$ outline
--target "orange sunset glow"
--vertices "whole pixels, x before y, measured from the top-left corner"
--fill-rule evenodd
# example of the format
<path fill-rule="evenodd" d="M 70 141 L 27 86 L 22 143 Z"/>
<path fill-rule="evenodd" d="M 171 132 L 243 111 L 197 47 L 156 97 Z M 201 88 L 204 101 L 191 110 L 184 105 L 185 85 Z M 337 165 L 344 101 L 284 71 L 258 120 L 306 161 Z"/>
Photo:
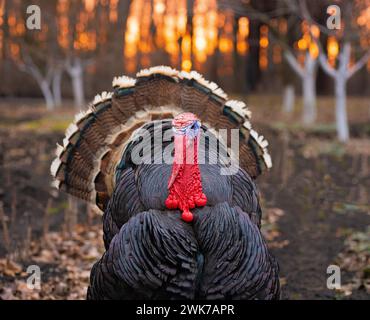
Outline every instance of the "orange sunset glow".
<path fill-rule="evenodd" d="M 283 63 L 283 52 L 279 43 L 271 39 L 269 26 L 262 23 L 258 27 L 260 39 L 251 44 L 250 39 L 250 17 L 240 16 L 232 10 L 219 10 L 217 0 L 194 0 L 191 13 L 186 0 L 132 0 L 128 8 L 127 16 L 121 35 L 116 41 L 122 41 L 122 55 L 125 71 L 131 73 L 142 67 L 148 67 L 157 59 L 158 53 L 165 54 L 170 64 L 187 71 L 193 68 L 202 71 L 215 56 L 221 57 L 223 63 L 217 72 L 222 75 L 231 75 L 235 66 L 235 56 L 245 57 L 249 54 L 251 45 L 259 45 L 258 65 L 261 71 L 267 70 L 269 66 Z M 75 11 L 75 3 L 67 0 L 57 0 L 56 12 L 57 40 L 59 47 L 67 53 L 72 48 L 79 52 L 94 52 L 108 41 L 109 31 L 118 26 L 123 18 L 119 16 L 119 0 L 82 0 L 82 9 L 74 19 L 75 23 L 73 26 L 71 12 Z M 294 43 L 295 53 L 299 62 L 303 65 L 306 51 L 315 59 L 319 56 L 319 48 L 316 41 L 320 36 L 319 28 L 304 21 L 300 25 L 301 36 Z M 24 17 L 13 8 L 7 15 L 7 21 L 11 38 L 15 39 L 25 34 Z M 330 65 L 335 66 L 340 48 L 340 41 L 335 34 L 327 39 L 325 48 Z M 370 30 L 370 7 L 363 6 L 355 22 L 363 30 Z M 0 59 L 4 53 L 4 32 L 1 27 L 4 22 L 4 0 L 0 0 Z M 281 35 L 287 35 L 288 25 L 285 17 L 271 21 Z M 8 49 L 15 60 L 20 58 L 19 42 L 10 40 Z M 41 32 L 34 35 L 38 41 L 45 41 L 48 36 L 48 25 L 44 24 Z M 360 40 L 361 46 L 365 48 L 370 44 L 369 32 L 364 32 Z M 21 2 L 16 1 L 14 8 L 20 7 Z"/>

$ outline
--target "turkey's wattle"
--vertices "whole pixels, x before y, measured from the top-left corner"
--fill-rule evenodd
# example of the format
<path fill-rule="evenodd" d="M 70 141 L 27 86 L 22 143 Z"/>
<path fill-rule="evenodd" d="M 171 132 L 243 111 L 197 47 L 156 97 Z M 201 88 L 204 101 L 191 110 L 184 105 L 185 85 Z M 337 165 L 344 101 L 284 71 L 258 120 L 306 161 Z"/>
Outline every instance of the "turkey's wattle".
<path fill-rule="evenodd" d="M 198 144 L 200 124 L 199 120 L 193 113 L 184 113 L 175 117 L 172 123 L 173 128 L 175 132 L 174 143 L 175 152 L 171 175 L 168 184 L 169 194 L 165 202 L 167 209 L 180 209 L 182 212 L 182 219 L 187 222 L 193 221 L 193 214 L 189 211 L 197 206 L 201 207 L 206 205 L 207 201 L 206 195 L 202 191 L 201 177 L 198 162 Z"/>

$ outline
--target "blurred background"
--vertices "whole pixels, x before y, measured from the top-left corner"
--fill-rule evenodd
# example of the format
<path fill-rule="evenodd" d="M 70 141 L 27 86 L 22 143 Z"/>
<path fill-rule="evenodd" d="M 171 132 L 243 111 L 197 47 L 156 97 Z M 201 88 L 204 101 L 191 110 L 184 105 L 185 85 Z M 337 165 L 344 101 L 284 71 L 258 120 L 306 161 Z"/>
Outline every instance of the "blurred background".
<path fill-rule="evenodd" d="M 263 230 L 270 247 L 281 266 L 281 278 L 284 299 L 370 299 L 370 70 L 370 0 L 335 1 L 268 0 L 54 0 L 0 0 L 0 299 L 84 299 L 90 268 L 103 252 L 101 219 L 90 206 L 51 189 L 49 167 L 54 154 L 55 143 L 63 138 L 64 131 L 76 112 L 85 108 L 97 93 L 110 90 L 113 77 L 124 74 L 134 76 L 140 69 L 162 64 L 187 71 L 196 70 L 219 85 L 231 96 L 245 101 L 252 112 L 253 126 L 269 140 L 273 163 L 273 169 L 258 181 L 264 213 Z M 27 265 L 38 264 L 42 271 L 41 290 L 29 290 L 25 284 Z M 332 264 L 338 265 L 342 272 L 342 287 L 338 290 L 329 290 L 326 285 L 327 267 Z"/>

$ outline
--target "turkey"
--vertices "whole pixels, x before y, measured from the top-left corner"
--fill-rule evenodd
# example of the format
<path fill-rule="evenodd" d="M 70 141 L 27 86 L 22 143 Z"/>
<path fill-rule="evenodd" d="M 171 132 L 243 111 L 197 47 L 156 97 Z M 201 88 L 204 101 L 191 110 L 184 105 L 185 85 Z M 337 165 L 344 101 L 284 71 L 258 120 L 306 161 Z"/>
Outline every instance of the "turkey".
<path fill-rule="evenodd" d="M 79 198 L 92 202 L 103 212 L 103 224 L 105 251 L 102 257 L 92 268 L 86 299 L 279 299 L 280 293 L 277 262 L 269 252 L 261 232 L 261 209 L 254 179 L 273 165 L 267 150 L 267 141 L 252 129 L 250 122 L 251 113 L 241 101 L 231 100 L 215 83 L 206 81 L 198 72 L 180 72 L 169 67 L 159 66 L 137 72 L 136 79 L 124 76 L 113 79 L 113 92 L 97 95 L 88 110 L 76 115 L 74 122 L 68 127 L 62 145 L 57 145 L 56 156 L 51 167 L 55 187 Z M 236 153 L 230 149 L 233 128 L 239 143 Z M 221 135 L 221 129 L 226 129 L 227 137 Z"/>

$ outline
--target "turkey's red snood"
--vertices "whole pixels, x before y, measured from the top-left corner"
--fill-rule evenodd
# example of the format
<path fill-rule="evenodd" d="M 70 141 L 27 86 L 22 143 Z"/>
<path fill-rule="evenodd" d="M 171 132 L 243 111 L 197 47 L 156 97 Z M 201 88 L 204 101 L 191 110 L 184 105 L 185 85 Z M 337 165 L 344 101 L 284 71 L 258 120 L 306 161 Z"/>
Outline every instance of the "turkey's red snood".
<path fill-rule="evenodd" d="M 198 162 L 198 142 L 199 136 L 193 137 L 189 137 L 185 134 L 181 134 L 175 133 L 174 142 L 175 151 L 172 172 L 168 184 L 169 194 L 165 202 L 166 207 L 169 209 L 180 209 L 182 212 L 182 219 L 187 222 L 191 222 L 193 219 L 193 215 L 189 210 L 196 207 L 205 206 L 208 200 L 202 190 L 201 177 Z"/>

